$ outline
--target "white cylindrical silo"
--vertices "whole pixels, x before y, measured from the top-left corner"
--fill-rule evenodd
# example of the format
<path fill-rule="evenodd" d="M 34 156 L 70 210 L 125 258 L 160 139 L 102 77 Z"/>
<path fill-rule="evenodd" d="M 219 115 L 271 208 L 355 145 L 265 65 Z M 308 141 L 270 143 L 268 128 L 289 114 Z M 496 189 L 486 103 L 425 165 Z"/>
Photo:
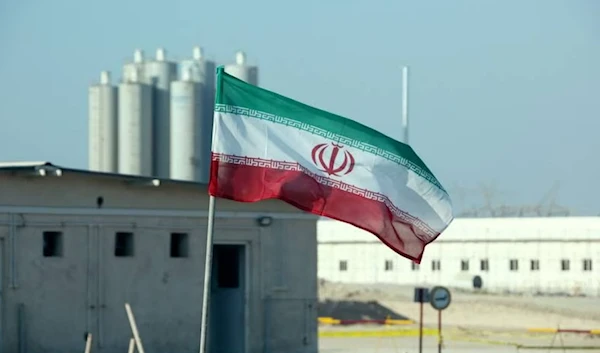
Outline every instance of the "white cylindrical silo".
<path fill-rule="evenodd" d="M 213 119 L 216 82 L 216 62 L 205 58 L 200 47 L 196 46 L 193 50 L 193 57 L 189 60 L 182 61 L 180 65 L 182 76 L 188 76 L 190 81 L 200 84 L 201 96 L 200 102 L 196 109 L 198 110 L 197 115 L 198 123 L 195 137 L 189 136 L 188 139 L 193 139 L 198 147 L 196 153 L 198 160 L 197 174 L 200 176 L 195 180 L 202 183 L 207 183 L 209 179 Z M 185 167 L 174 167 L 180 169 Z"/>
<path fill-rule="evenodd" d="M 192 59 L 184 60 L 180 62 L 180 69 L 181 75 L 189 74 L 192 81 L 206 83 L 209 88 L 211 87 L 215 90 L 216 76 L 216 66 L 215 62 L 207 59 L 204 55 L 202 48 L 198 46 L 193 48 L 193 54 Z"/>
<path fill-rule="evenodd" d="M 170 94 L 169 94 L 171 82 L 177 79 L 177 63 L 166 61 L 166 51 L 160 47 L 157 51 L 155 60 L 144 62 L 143 82 L 151 84 L 153 88 L 153 140 L 153 175 L 160 178 L 169 178 L 170 163 L 169 159 L 170 154 L 169 150 L 170 146 Z"/>
<path fill-rule="evenodd" d="M 235 64 L 225 65 L 224 71 L 237 78 L 253 85 L 258 86 L 258 67 L 252 66 L 247 65 L 245 52 L 239 51 L 236 54 L 236 60 Z"/>
<path fill-rule="evenodd" d="M 184 71 L 182 80 L 171 82 L 170 126 L 171 124 L 170 137 L 171 144 L 170 153 L 170 175 L 171 179 L 201 182 L 206 182 L 208 175 L 208 165 L 204 162 L 201 154 L 203 150 L 203 129 L 202 125 L 204 104 L 203 99 L 203 84 L 191 80 L 191 73 Z"/>
<path fill-rule="evenodd" d="M 119 85 L 118 95 L 119 103 L 118 115 L 119 113 L 118 132 L 118 172 L 122 174 L 127 174 L 147 176 L 152 176 L 152 147 L 153 143 L 152 128 L 152 87 L 143 83 L 135 82 L 124 82 Z"/>
<path fill-rule="evenodd" d="M 136 49 L 133 56 L 133 61 L 129 63 L 123 64 L 122 82 L 137 82 L 141 83 L 150 84 L 151 82 L 146 79 L 144 72 L 144 53 L 141 49 Z"/>
<path fill-rule="evenodd" d="M 116 173 L 118 169 L 118 156 L 117 135 L 118 111 L 117 88 L 110 83 L 110 72 L 105 71 L 101 73 L 100 84 L 92 85 L 89 89 L 89 107 L 89 127 L 88 151 L 89 157 L 89 170 L 101 172 Z"/>
<path fill-rule="evenodd" d="M 204 109 L 207 114 L 209 114 L 211 121 L 214 108 L 214 104 L 216 84 L 216 64 L 215 62 L 204 57 L 201 47 L 195 46 L 193 52 L 193 58 L 189 60 L 185 60 L 180 63 L 181 74 L 189 75 L 191 81 L 202 83 L 203 87 L 203 101 L 206 103 Z"/>

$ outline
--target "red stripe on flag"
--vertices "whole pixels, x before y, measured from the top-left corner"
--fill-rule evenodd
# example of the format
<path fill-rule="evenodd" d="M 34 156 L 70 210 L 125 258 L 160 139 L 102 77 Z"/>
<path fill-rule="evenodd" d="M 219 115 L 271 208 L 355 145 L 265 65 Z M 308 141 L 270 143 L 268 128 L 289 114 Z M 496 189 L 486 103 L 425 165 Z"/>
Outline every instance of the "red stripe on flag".
<path fill-rule="evenodd" d="M 240 202 L 254 202 L 270 199 L 279 199 L 299 209 L 316 215 L 320 215 L 354 225 L 375 235 L 390 248 L 399 254 L 416 262 L 420 263 L 426 243 L 423 239 L 429 239 L 434 240 L 437 236 L 432 237 L 413 225 L 395 216 L 383 202 L 362 197 L 358 195 L 319 183 L 315 179 L 301 171 L 275 169 L 213 161 L 211 163 L 211 175 L 209 185 L 209 194 L 216 197 L 228 199 Z"/>

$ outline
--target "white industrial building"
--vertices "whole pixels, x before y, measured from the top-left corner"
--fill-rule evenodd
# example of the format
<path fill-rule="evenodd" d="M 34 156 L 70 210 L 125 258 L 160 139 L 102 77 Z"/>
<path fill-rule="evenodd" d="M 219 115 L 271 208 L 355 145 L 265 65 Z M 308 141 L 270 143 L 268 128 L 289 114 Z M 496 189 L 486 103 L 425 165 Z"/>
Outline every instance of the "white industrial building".
<path fill-rule="evenodd" d="M 51 353 L 83 351 L 87 332 L 92 334 L 92 352 L 125 353 L 132 335 L 124 305 L 131 304 L 145 351 L 150 352 L 199 352 L 208 196 L 205 185 L 199 183 L 69 169 L 46 163 L 21 163 L 17 164 L 0 164 L 0 351 L 8 353 L 42 352 Z M 248 204 L 217 200 L 208 351 L 228 353 L 317 352 L 317 269 L 316 218 L 277 201 Z"/>
<path fill-rule="evenodd" d="M 393 252 L 371 234 L 349 225 L 330 220 L 319 220 L 318 225 L 318 273 L 320 278 L 332 281 L 354 283 L 390 283 L 404 285 L 442 285 L 458 288 L 473 289 L 475 276 L 479 276 L 482 281 L 482 288 L 490 291 L 582 295 L 600 296 L 600 217 L 542 217 L 536 218 L 457 218 L 437 240 L 427 246 L 421 264 L 417 265 Z"/>
<path fill-rule="evenodd" d="M 110 72 L 101 72 L 99 83 L 91 86 L 88 93 L 89 121 L 89 169 L 93 171 L 148 176 L 208 183 L 208 178 L 216 82 L 216 63 L 206 58 L 200 47 L 194 47 L 192 58 L 177 62 L 167 60 L 166 50 L 159 48 L 154 59 L 147 60 L 142 50 L 135 50 L 132 62 L 124 64 L 121 79 L 116 86 L 112 84 Z M 258 67 L 247 64 L 244 52 L 236 52 L 235 63 L 225 65 L 225 72 L 254 85 L 258 85 Z"/>

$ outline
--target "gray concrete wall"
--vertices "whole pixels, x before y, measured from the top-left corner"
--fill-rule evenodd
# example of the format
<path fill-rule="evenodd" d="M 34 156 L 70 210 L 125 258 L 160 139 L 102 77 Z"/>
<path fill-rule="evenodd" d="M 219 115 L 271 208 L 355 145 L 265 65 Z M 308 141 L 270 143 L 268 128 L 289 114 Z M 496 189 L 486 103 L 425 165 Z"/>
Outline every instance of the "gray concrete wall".
<path fill-rule="evenodd" d="M 131 335 L 124 307 L 126 301 L 132 305 L 146 350 L 150 352 L 197 352 L 199 342 L 206 225 L 206 217 L 156 217 L 107 215 L 102 212 L 112 209 L 152 209 L 188 211 L 207 208 L 206 190 L 198 186 L 173 184 L 156 188 L 131 185 L 115 179 L 66 175 L 60 178 L 28 178 L 0 176 L 0 244 L 1 316 L 2 353 L 18 351 L 20 334 L 24 332 L 26 352 L 60 352 L 81 350 L 84 346 L 84 333 L 91 332 L 94 336 L 94 352 L 125 352 Z M 317 352 L 316 273 L 316 223 L 310 219 L 293 219 L 294 214 L 305 216 L 278 201 L 244 204 L 218 200 L 219 210 L 272 214 L 274 221 L 271 227 L 259 227 L 254 218 L 216 218 L 215 243 L 244 243 L 248 248 L 249 268 L 247 345 L 249 353 L 290 352 Z M 8 211 L 19 206 L 45 206 L 95 209 L 96 196 L 106 199 L 103 208 L 88 215 L 46 214 L 42 211 L 15 214 Z M 57 231 L 63 234 L 63 257 L 42 257 L 43 231 Z M 114 257 L 114 232 L 132 232 L 135 238 L 134 257 Z M 171 258 L 169 254 L 170 232 L 188 232 L 190 253 L 188 258 Z M 19 330 L 18 307 L 22 303 L 24 308 L 23 330 Z"/>
<path fill-rule="evenodd" d="M 124 178 L 110 177 L 92 174 L 86 175 L 66 172 L 60 177 L 49 176 L 43 177 L 36 176 L 28 177 L 20 175 L 0 174 L 0 205 L 25 206 L 75 207 L 90 208 L 97 208 L 96 201 L 99 196 L 103 198 L 103 208 L 157 209 L 206 211 L 208 204 L 208 195 L 206 186 L 198 184 L 167 182 L 158 187 L 128 181 Z M 295 214 L 300 214 L 297 210 L 291 206 L 275 200 L 270 200 L 257 203 L 253 205 L 221 199 L 218 202 L 218 211 L 273 212 Z"/>
<path fill-rule="evenodd" d="M 268 245 L 272 247 L 271 253 L 275 254 L 276 258 L 266 263 L 274 268 L 268 272 L 274 274 L 267 279 L 270 288 L 266 292 L 265 309 L 266 313 L 265 318 L 267 353 L 284 352 L 288 351 L 288 347 L 295 347 L 295 352 L 318 352 L 317 321 L 318 314 L 317 281 L 317 246 L 316 237 L 306 236 L 315 232 L 316 224 L 304 221 L 289 220 L 284 222 L 275 222 L 269 230 L 272 241 Z"/>

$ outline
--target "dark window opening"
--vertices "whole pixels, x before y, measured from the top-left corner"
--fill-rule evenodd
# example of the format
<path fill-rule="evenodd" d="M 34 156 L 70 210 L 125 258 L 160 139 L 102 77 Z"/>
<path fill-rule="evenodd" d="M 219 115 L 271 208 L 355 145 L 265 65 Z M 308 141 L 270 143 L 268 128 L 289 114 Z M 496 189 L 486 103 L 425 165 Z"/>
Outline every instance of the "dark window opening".
<path fill-rule="evenodd" d="M 489 261 L 486 259 L 484 259 L 480 261 L 480 270 L 483 271 L 489 271 Z"/>
<path fill-rule="evenodd" d="M 389 271 L 393 270 L 393 264 L 392 260 L 386 260 L 385 263 L 385 271 Z"/>
<path fill-rule="evenodd" d="M 348 267 L 347 261 L 343 260 L 339 262 L 339 270 L 342 271 L 347 271 Z"/>
<path fill-rule="evenodd" d="M 418 271 L 419 269 L 419 264 L 417 264 L 414 262 L 412 262 L 411 265 L 411 269 L 414 271 Z"/>
<path fill-rule="evenodd" d="M 432 271 L 437 271 L 441 270 L 441 265 L 440 260 L 432 260 Z"/>
<path fill-rule="evenodd" d="M 63 236 L 62 232 L 48 231 L 43 232 L 43 257 L 63 257 Z"/>
<path fill-rule="evenodd" d="M 187 233 L 170 233 L 170 256 L 176 258 L 185 258 L 189 256 L 189 238 Z"/>
<path fill-rule="evenodd" d="M 509 269 L 512 271 L 518 271 L 518 260 L 516 259 L 511 259 L 509 263 Z"/>
<path fill-rule="evenodd" d="M 461 263 L 461 271 L 469 271 L 469 261 L 467 260 L 462 260 Z"/>
<path fill-rule="evenodd" d="M 240 285 L 240 250 L 239 246 L 223 245 L 219 245 L 214 247 L 215 253 L 215 263 L 217 267 L 217 285 L 221 288 L 238 288 Z"/>
<path fill-rule="evenodd" d="M 531 271 L 538 271 L 540 267 L 539 264 L 539 260 L 531 260 L 530 263 L 530 267 Z"/>
<path fill-rule="evenodd" d="M 592 260 L 590 259 L 584 259 L 583 262 L 583 271 L 592 271 Z"/>
<path fill-rule="evenodd" d="M 562 259 L 564 260 L 561 260 L 561 270 L 564 271 L 569 271 L 570 269 L 570 261 L 566 259 Z"/>
<path fill-rule="evenodd" d="M 129 232 L 117 232 L 115 235 L 115 249 L 114 253 L 116 257 L 132 257 L 134 254 L 134 234 Z"/>

